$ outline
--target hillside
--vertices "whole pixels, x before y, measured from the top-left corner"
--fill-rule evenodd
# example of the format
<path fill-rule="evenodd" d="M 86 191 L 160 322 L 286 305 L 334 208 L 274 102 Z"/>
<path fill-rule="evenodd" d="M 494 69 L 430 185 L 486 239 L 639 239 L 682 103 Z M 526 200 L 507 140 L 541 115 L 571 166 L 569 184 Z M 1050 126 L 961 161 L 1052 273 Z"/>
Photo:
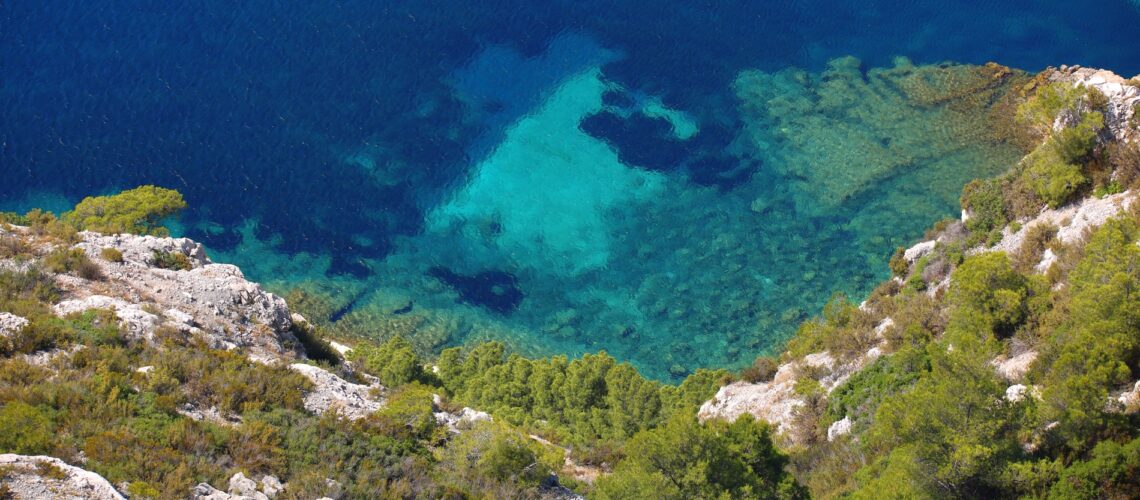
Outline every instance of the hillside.
<path fill-rule="evenodd" d="M 779 358 L 762 357 L 737 377 L 722 370 L 698 370 L 677 386 L 653 381 L 603 352 L 580 357 L 523 358 L 494 342 L 446 350 L 433 357 L 400 338 L 329 337 L 324 326 L 306 321 L 302 294 L 293 305 L 250 281 L 233 265 L 213 263 L 198 242 L 165 236 L 162 220 L 186 206 L 178 193 L 153 186 L 84 201 L 68 214 L 0 214 L 0 426 L 0 498 L 508 498 L 618 498 L 989 497 L 1126 498 L 1140 495 L 1140 284 L 1140 85 L 1099 70 L 1064 67 L 1043 71 L 1022 89 L 1017 119 L 1032 149 L 1001 178 L 973 181 L 962 193 L 962 219 L 944 221 L 890 261 L 894 276 L 861 302 L 837 295 L 817 318 L 805 321 Z"/>

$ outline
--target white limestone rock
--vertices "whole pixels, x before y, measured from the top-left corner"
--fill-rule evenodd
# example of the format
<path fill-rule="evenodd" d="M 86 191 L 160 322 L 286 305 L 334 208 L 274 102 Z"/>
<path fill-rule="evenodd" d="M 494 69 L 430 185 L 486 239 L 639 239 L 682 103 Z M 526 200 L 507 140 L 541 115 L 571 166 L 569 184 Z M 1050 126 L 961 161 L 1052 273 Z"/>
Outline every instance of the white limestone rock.
<path fill-rule="evenodd" d="M 229 479 L 228 486 L 228 490 L 232 498 L 238 498 L 242 499 L 249 498 L 256 500 L 268 500 L 268 496 L 258 490 L 258 483 L 251 479 L 246 477 L 242 472 L 238 472 Z"/>
<path fill-rule="evenodd" d="M 828 429 L 827 434 L 828 441 L 831 442 L 840 437 L 849 434 L 851 431 L 853 423 L 848 415 L 842 419 L 831 424 Z"/>
<path fill-rule="evenodd" d="M 1140 100 L 1140 88 L 1127 84 L 1126 79 L 1109 71 L 1092 68 L 1062 67 L 1062 69 L 1053 71 L 1048 77 L 1051 81 L 1060 81 L 1095 88 L 1108 98 L 1107 111 L 1104 116 L 1106 129 L 1119 141 L 1140 140 L 1140 132 L 1130 125 L 1130 121 L 1136 111 L 1136 107 Z"/>
<path fill-rule="evenodd" d="M 1046 209 L 1032 219 L 1025 221 L 1017 232 L 1011 232 L 1009 227 L 1003 229 L 1003 239 L 992 247 L 979 247 L 971 250 L 967 253 L 974 254 L 987 251 L 1002 251 L 1012 255 L 1019 250 L 1030 228 L 1042 224 L 1049 224 L 1058 228 L 1057 238 L 1064 244 L 1069 244 L 1079 240 L 1086 229 L 1096 228 L 1102 225 L 1109 219 L 1129 208 L 1135 201 L 1135 194 L 1132 190 L 1100 198 L 1090 197 L 1057 209 Z M 1038 270 L 1048 270 L 1039 264 Z"/>
<path fill-rule="evenodd" d="M 277 477 L 270 475 L 266 475 L 260 480 L 261 490 L 267 497 L 271 499 L 275 497 L 286 488 Z"/>
<path fill-rule="evenodd" d="M 265 362 L 298 358 L 299 353 L 296 340 L 292 333 L 292 315 L 283 299 L 262 289 L 259 284 L 248 281 L 237 267 L 225 264 L 214 264 L 206 256 L 203 247 L 192 240 L 130 235 L 106 235 L 84 232 L 82 242 L 76 245 L 101 267 L 106 279 L 95 285 L 84 280 L 60 280 L 65 292 L 63 302 L 56 306 L 56 313 L 62 315 L 94 308 L 112 308 L 130 334 L 149 339 L 159 327 L 166 326 L 179 331 L 202 336 L 212 348 L 240 349 L 253 360 Z M 152 262 L 154 251 L 180 252 L 188 256 L 191 266 L 189 270 L 158 269 Z M 100 255 L 104 248 L 116 248 L 123 254 L 123 263 L 106 262 Z"/>
<path fill-rule="evenodd" d="M 1005 398 L 1008 402 L 1015 403 L 1023 400 L 1029 392 L 1029 388 L 1022 384 L 1015 384 L 1007 388 L 1005 392 Z"/>
<path fill-rule="evenodd" d="M 314 388 L 303 397 L 306 410 L 318 415 L 335 409 L 343 416 L 351 420 L 364 418 L 383 407 L 383 400 L 374 398 L 372 394 L 374 390 L 382 391 L 384 388 L 378 384 L 364 385 L 351 383 L 319 367 L 302 363 L 295 363 L 289 367 L 312 381 Z"/>
<path fill-rule="evenodd" d="M 22 317 L 12 314 L 4 312 L 0 312 L 0 338 L 6 337 L 17 333 L 22 330 L 24 326 L 28 325 L 28 320 Z"/>
<path fill-rule="evenodd" d="M 1018 381 L 1022 379 L 1033 362 L 1038 356 L 1038 351 L 1029 350 L 1011 357 L 999 356 L 991 362 L 998 374 L 1008 381 Z"/>
<path fill-rule="evenodd" d="M 1124 413 L 1129 414 L 1140 412 L 1140 380 L 1138 380 L 1130 389 L 1123 392 L 1116 398 L 1118 403 L 1121 405 L 1121 409 Z"/>
<path fill-rule="evenodd" d="M 151 340 L 155 331 L 162 322 L 161 318 L 143 309 L 139 304 L 128 302 L 122 299 L 109 297 L 102 295 L 91 295 L 81 299 L 65 300 L 53 306 L 53 312 L 60 317 L 92 310 L 112 310 L 119 319 L 119 325 L 127 335 L 137 338 Z"/>
<path fill-rule="evenodd" d="M 929 240 L 918 243 L 909 248 L 904 251 L 904 258 L 911 264 L 913 264 L 933 250 L 938 243 L 934 240 Z"/>
<path fill-rule="evenodd" d="M 493 419 L 488 413 L 464 407 L 457 413 L 448 412 L 441 409 L 442 401 L 439 395 L 433 394 L 433 415 L 438 424 L 445 426 L 450 432 L 458 434 L 464 430 L 470 429 L 475 423 L 482 421 L 492 421 Z M 533 435 L 533 439 L 538 439 L 546 444 L 551 444 Z"/>
<path fill-rule="evenodd" d="M 13 499 L 43 499 L 47 498 L 73 500 L 87 499 L 108 500 L 123 500 L 125 497 L 117 491 L 112 484 L 100 475 L 68 464 L 57 458 L 45 456 L 31 456 L 11 454 L 0 454 L 0 470 L 4 470 L 3 483 L 8 487 Z M 41 470 L 46 467 L 55 468 L 63 474 L 61 479 L 44 476 Z"/>

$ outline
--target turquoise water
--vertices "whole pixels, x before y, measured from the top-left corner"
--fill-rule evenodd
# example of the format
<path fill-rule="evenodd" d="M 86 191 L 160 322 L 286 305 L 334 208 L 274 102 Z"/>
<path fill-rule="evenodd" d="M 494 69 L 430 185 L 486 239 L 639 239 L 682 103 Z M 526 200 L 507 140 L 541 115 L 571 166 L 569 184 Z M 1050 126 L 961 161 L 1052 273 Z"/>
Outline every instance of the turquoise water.
<path fill-rule="evenodd" d="M 701 366 L 741 366 L 759 353 L 777 350 L 796 324 L 839 290 L 858 298 L 886 275 L 885 262 L 896 246 L 908 244 L 936 219 L 956 214 L 958 193 L 966 180 L 1003 171 L 1021 153 L 986 125 L 1006 88 L 991 88 L 979 67 L 936 65 L 945 59 L 978 65 L 991 60 L 1029 70 L 1065 63 L 1107 67 L 1125 75 L 1140 72 L 1140 10 L 1130 1 L 1086 2 L 797 2 L 661 3 L 652 9 L 634 2 L 492 2 L 461 6 L 443 2 L 202 2 L 144 9 L 128 2 L 61 2 L 6 5 L 0 15 L 0 210 L 67 207 L 82 197 L 150 182 L 182 190 L 191 205 L 175 231 L 206 242 L 215 260 L 234 263 L 283 294 L 298 286 L 324 299 L 326 322 L 381 337 L 402 333 L 427 350 L 482 339 L 500 339 L 529 354 L 606 351 L 656 377 L 672 379 Z M 962 89 L 994 99 L 961 99 Z"/>

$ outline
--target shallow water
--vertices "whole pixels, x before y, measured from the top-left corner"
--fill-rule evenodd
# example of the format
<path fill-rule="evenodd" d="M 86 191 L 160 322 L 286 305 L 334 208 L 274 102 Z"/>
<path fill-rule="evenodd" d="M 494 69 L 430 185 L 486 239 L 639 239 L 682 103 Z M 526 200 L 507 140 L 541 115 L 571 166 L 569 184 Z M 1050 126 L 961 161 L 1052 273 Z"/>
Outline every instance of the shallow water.
<path fill-rule="evenodd" d="M 1019 155 L 1017 149 L 958 111 L 978 104 L 940 99 L 977 82 L 968 68 L 923 66 L 948 60 L 979 65 L 991 60 L 1032 71 L 1060 63 L 1105 67 L 1127 75 L 1140 73 L 1140 8 L 1128 0 L 1086 2 L 1034 1 L 972 2 L 672 2 L 527 2 L 200 2 L 143 9 L 131 2 L 6 3 L 0 18 L 0 210 L 67 207 L 82 197 L 150 182 L 182 190 L 191 205 L 177 230 L 207 243 L 215 260 L 233 262 L 282 293 L 298 286 L 324 297 L 330 318 L 380 337 L 400 332 L 427 349 L 494 337 L 530 354 L 606 350 L 658 378 L 676 377 L 701 366 L 738 366 L 780 346 L 794 325 L 839 290 L 858 298 L 886 274 L 885 262 L 896 246 L 909 244 L 928 224 L 956 212 L 959 188 L 970 178 L 998 173 Z"/>

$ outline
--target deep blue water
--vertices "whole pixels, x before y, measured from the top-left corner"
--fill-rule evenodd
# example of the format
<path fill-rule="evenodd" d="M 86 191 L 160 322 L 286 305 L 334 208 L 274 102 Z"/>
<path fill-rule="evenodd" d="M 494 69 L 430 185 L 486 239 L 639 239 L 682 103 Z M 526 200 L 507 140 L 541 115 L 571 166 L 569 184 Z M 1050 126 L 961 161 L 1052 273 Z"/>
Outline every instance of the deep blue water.
<path fill-rule="evenodd" d="M 479 248 L 445 237 L 422 237 L 432 212 L 449 203 L 477 173 L 480 163 L 503 149 L 511 127 L 535 111 L 571 76 L 600 67 L 608 109 L 582 120 L 581 130 L 611 145 L 621 162 L 706 193 L 701 210 L 737 199 L 744 206 L 763 189 L 741 194 L 744 185 L 772 184 L 761 157 L 750 163 L 728 152 L 742 127 L 731 85 L 742 70 L 774 71 L 793 66 L 816 72 L 837 56 L 855 55 L 867 67 L 888 66 L 896 55 L 921 63 L 994 61 L 1032 71 L 1060 63 L 1104 67 L 1129 76 L 1140 72 L 1140 8 L 1130 1 L 827 1 L 489 2 L 387 1 L 295 2 L 274 1 L 153 3 L 61 0 L 49 2 L 0 2 L 0 209 L 62 208 L 82 197 L 148 183 L 179 189 L 193 208 L 184 215 L 181 232 L 246 266 L 254 280 L 312 282 L 314 275 L 282 276 L 280 268 L 251 265 L 269 258 L 240 248 L 242 224 L 252 220 L 256 237 L 275 243 L 269 250 L 285 261 L 300 252 L 328 261 L 320 274 L 367 289 L 405 283 L 436 265 L 450 278 L 435 289 L 442 304 L 447 297 L 534 334 L 513 334 L 535 350 L 573 353 L 605 347 L 656 375 L 715 363 L 738 364 L 775 344 L 753 339 L 728 357 L 693 355 L 725 344 L 702 339 L 697 349 L 686 343 L 695 335 L 727 336 L 715 323 L 704 333 L 669 331 L 667 311 L 657 320 L 640 298 L 612 308 L 634 311 L 610 330 L 593 323 L 552 336 L 542 321 L 565 309 L 600 311 L 622 294 L 622 283 L 645 283 L 646 270 L 633 270 L 639 254 L 627 237 L 668 240 L 668 228 L 639 226 L 628 214 L 616 217 L 604 259 L 559 271 L 561 263 L 597 256 L 552 252 L 551 262 Z M 865 293 L 892 250 L 955 207 L 933 202 L 918 219 L 885 233 L 858 256 L 812 250 L 846 280 L 817 286 L 767 312 L 788 324 L 815 310 L 833 288 Z M 683 112 L 701 128 L 692 139 L 678 140 L 669 122 L 644 111 L 647 101 Z M 523 253 L 557 247 L 553 237 L 524 246 L 495 247 Z M 544 186 L 511 186 L 501 196 L 539 193 L 534 203 L 542 204 Z M 815 215 L 801 227 L 836 227 L 848 219 Z M 441 343 L 496 336 L 466 329 Z M 668 279 L 700 284 L 689 267 Z M 494 220 L 477 229 L 493 236 L 504 230 Z M 770 301 L 757 295 L 750 307 L 763 310 Z M 409 292 L 418 303 L 431 304 L 433 299 Z M 638 328 L 655 332 L 628 338 Z M 779 266 L 799 270 L 797 260 Z M 796 252 L 791 242 L 779 252 Z"/>

